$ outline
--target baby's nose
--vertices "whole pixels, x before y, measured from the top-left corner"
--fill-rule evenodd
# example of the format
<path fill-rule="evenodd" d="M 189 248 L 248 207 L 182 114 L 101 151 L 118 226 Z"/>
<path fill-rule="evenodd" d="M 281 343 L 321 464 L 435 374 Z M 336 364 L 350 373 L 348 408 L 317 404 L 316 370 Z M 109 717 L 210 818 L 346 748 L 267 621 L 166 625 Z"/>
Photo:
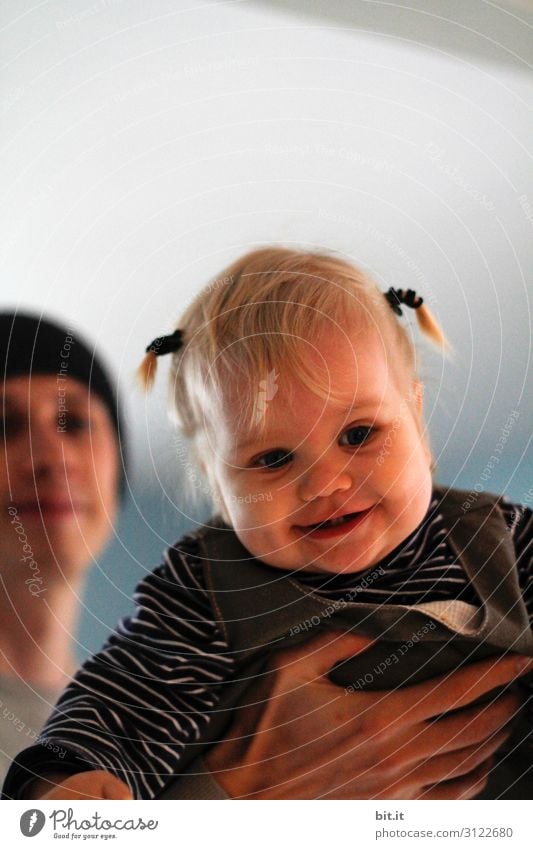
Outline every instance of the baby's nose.
<path fill-rule="evenodd" d="M 311 501 L 320 497 L 328 497 L 338 491 L 348 491 L 353 485 L 353 480 L 348 468 L 344 465 L 337 469 L 332 468 L 332 463 L 320 462 L 309 468 L 301 477 L 299 484 L 299 496 L 304 502 Z"/>

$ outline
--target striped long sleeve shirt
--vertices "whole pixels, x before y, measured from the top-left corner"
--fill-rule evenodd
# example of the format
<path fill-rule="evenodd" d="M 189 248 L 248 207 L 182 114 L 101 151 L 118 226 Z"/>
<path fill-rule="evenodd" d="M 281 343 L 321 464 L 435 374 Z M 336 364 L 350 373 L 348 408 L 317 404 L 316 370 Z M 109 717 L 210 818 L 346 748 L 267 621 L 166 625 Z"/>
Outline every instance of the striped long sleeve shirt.
<path fill-rule="evenodd" d="M 24 788 L 30 778 L 59 770 L 75 772 L 98 768 L 110 771 L 129 784 L 136 799 L 153 799 L 179 770 L 184 747 L 201 739 L 217 701 L 221 683 L 233 676 L 236 663 L 216 621 L 204 580 L 196 539 L 187 535 L 165 553 L 164 562 L 139 583 L 134 598 L 136 605 L 134 614 L 122 620 L 99 652 L 84 663 L 59 700 L 42 733 L 39 742 L 19 755 L 9 771 L 4 787 L 4 798 L 24 798 Z M 455 598 L 474 604 L 478 602 L 448 543 L 444 518 L 436 509 L 438 498 L 434 495 L 425 519 L 401 545 L 380 562 L 381 570 L 371 567 L 372 579 L 365 588 L 364 572 L 331 576 L 299 571 L 297 579 L 328 599 L 343 599 L 356 589 L 358 602 L 408 604 Z M 515 546 L 519 582 L 529 614 L 533 620 L 533 564 L 532 547 L 533 511 L 504 499 L 501 503 L 506 523 Z M 52 750 L 60 746 L 61 760 Z"/>

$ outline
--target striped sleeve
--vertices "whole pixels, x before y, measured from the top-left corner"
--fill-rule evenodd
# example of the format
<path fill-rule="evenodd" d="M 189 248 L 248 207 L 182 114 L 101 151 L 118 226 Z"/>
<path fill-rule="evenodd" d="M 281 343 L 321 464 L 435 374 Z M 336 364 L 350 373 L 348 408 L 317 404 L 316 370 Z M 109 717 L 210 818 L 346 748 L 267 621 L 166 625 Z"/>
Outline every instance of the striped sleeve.
<path fill-rule="evenodd" d="M 152 799 L 173 775 L 180 772 L 180 764 L 185 748 L 200 738 L 218 701 L 219 684 L 232 675 L 233 663 L 227 645 L 214 620 L 202 573 L 201 563 L 183 549 L 180 542 L 180 548 L 169 549 L 162 565 L 140 582 L 134 597 L 136 607 L 133 615 L 121 621 L 100 652 L 87 660 L 62 695 L 41 735 L 40 744 L 20 756 L 21 773 L 31 768 L 33 775 L 39 774 L 38 759 L 46 763 L 46 771 L 70 767 L 72 772 L 90 769 L 106 769 L 128 783 L 136 799 Z M 7 797 L 17 798 L 16 760 L 3 787 Z M 55 745 L 68 753 L 67 760 L 51 764 L 51 750 Z"/>

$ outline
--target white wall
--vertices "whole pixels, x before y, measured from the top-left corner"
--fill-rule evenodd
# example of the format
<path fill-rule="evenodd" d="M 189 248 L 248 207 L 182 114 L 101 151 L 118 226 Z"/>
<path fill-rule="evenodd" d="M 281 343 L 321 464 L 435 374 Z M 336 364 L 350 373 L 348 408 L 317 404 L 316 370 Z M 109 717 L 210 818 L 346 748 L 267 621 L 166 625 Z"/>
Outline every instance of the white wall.
<path fill-rule="evenodd" d="M 177 525 L 172 505 L 179 469 L 165 416 L 163 383 L 147 407 L 133 388 L 132 373 L 150 338 L 167 331 L 195 291 L 236 255 L 254 245 L 273 242 L 338 249 L 370 270 L 384 285 L 411 285 L 429 299 L 458 351 L 454 366 L 429 353 L 421 372 L 427 383 L 427 416 L 443 481 L 475 485 L 513 409 L 518 411 L 498 468 L 484 485 L 524 500 L 529 485 L 523 455 L 530 434 L 531 392 L 526 396 L 530 342 L 529 279 L 533 249 L 533 186 L 531 166 L 531 3 L 441 2 L 246 2 L 59 0 L 34 6 L 27 0 L 13 0 L 2 7 L 2 221 L 2 304 L 39 307 L 86 329 L 121 373 L 136 455 L 134 490 L 142 517 L 147 498 L 158 501 L 167 518 L 155 537 L 173 539 Z"/>

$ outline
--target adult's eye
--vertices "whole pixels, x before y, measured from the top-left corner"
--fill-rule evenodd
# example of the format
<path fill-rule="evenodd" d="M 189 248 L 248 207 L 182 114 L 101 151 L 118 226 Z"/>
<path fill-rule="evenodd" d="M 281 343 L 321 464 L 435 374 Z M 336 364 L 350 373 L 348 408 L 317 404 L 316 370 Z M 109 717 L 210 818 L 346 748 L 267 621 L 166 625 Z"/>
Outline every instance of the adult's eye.
<path fill-rule="evenodd" d="M 257 465 L 263 468 L 274 469 L 279 469 L 289 461 L 291 457 L 291 455 L 281 450 L 276 449 L 265 454 L 255 460 L 253 465 Z"/>
<path fill-rule="evenodd" d="M 371 435 L 373 431 L 373 428 L 368 426 L 355 426 L 350 428 L 342 435 L 341 440 L 346 436 L 347 441 L 343 443 L 352 446 L 358 446 L 364 443 Z"/>
<path fill-rule="evenodd" d="M 0 439 L 7 439 L 14 438 L 23 432 L 24 424 L 26 424 L 20 416 L 12 415 L 8 414 L 5 418 L 0 418 Z"/>
<path fill-rule="evenodd" d="M 90 421 L 88 417 L 68 412 L 64 417 L 60 416 L 59 419 L 59 424 L 65 427 L 67 432 L 80 432 L 88 430 L 90 426 Z"/>

